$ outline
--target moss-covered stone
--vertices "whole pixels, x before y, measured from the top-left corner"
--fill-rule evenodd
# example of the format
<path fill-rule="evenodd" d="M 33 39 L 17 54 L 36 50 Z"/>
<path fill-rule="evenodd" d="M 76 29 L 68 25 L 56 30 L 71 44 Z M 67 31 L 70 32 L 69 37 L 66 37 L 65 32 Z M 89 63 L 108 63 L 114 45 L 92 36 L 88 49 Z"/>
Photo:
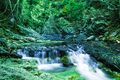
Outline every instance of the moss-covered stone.
<path fill-rule="evenodd" d="M 64 66 L 69 66 L 70 62 L 68 58 L 68 56 L 64 56 L 61 58 L 61 62 L 62 62 Z"/>

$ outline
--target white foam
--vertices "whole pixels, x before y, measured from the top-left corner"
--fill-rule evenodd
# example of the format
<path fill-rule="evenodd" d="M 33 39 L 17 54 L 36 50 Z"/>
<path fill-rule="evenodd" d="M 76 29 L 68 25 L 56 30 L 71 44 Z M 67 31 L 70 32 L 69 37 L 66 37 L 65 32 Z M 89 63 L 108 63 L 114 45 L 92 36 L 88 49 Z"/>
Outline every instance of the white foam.
<path fill-rule="evenodd" d="M 64 68 L 63 67 L 62 63 L 59 63 L 60 59 L 56 54 L 56 58 L 52 59 L 50 55 L 47 59 L 45 56 L 45 52 L 41 52 L 42 56 L 41 58 L 37 57 L 30 57 L 25 54 L 27 53 L 25 53 L 20 50 L 18 50 L 17 53 L 18 54 L 22 56 L 22 59 L 29 60 L 31 60 L 32 59 L 37 61 L 38 62 L 38 66 L 37 66 L 39 70 L 52 70 L 60 68 Z"/>
<path fill-rule="evenodd" d="M 78 48 L 78 50 L 76 51 L 71 50 L 69 51 L 70 55 L 69 53 L 70 56 L 69 57 L 72 63 L 77 67 L 77 71 L 84 77 L 88 80 L 112 80 L 110 79 L 106 76 L 106 75 L 102 70 L 98 68 L 97 63 L 93 62 L 88 54 L 85 54 L 84 50 L 82 48 Z"/>
<path fill-rule="evenodd" d="M 59 68 L 63 67 L 62 66 L 62 64 L 58 63 L 53 63 L 51 64 L 39 64 L 38 67 L 39 70 L 47 70 L 45 71 L 49 70 L 53 70 Z"/>

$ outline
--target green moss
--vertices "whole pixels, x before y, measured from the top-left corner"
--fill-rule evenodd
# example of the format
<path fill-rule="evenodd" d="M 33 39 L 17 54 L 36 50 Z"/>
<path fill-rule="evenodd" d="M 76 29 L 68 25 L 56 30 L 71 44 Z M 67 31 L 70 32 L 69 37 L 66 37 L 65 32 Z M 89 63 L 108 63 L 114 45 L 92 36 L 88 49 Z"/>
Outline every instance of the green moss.
<path fill-rule="evenodd" d="M 68 66 L 69 64 L 69 60 L 67 56 L 63 56 L 61 59 L 61 63 L 62 62 L 64 66 Z"/>
<path fill-rule="evenodd" d="M 79 73 L 78 74 L 75 67 L 70 67 L 65 70 L 60 72 L 53 72 L 55 73 L 51 72 L 50 72 L 53 76 L 54 74 L 56 78 L 57 77 L 63 80 L 86 80 L 82 77 L 81 77 Z"/>

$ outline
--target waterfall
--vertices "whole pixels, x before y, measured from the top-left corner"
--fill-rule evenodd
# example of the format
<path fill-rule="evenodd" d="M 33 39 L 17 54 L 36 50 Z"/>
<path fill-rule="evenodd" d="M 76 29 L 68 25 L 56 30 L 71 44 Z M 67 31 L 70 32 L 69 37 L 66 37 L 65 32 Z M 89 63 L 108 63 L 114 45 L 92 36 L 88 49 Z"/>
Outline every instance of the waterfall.
<path fill-rule="evenodd" d="M 25 51 L 22 51 L 20 48 L 18 51 L 17 49 L 17 54 L 22 56 L 22 60 L 23 59 L 29 60 L 33 58 L 28 56 L 25 54 Z"/>
<path fill-rule="evenodd" d="M 40 52 L 41 56 L 42 57 L 37 58 L 38 64 L 38 69 L 43 70 L 47 70 L 45 71 L 52 70 L 53 70 L 57 68 L 57 69 L 62 67 L 62 63 L 60 63 L 60 57 L 59 59 L 57 51 L 53 52 L 55 51 L 51 52 L 51 51 L 47 53 L 48 52 L 42 51 Z"/>
<path fill-rule="evenodd" d="M 22 59 L 24 59 L 28 60 L 33 59 L 37 61 L 38 63 L 38 67 L 37 65 L 38 69 L 43 70 L 52 70 L 58 68 L 56 69 L 60 68 L 64 68 L 62 67 L 62 63 L 60 63 L 60 61 L 59 52 L 57 50 L 53 49 L 48 49 L 45 47 L 43 47 L 39 49 L 34 51 L 34 53 L 31 53 L 35 55 L 31 57 L 30 54 L 30 53 L 29 49 L 19 49 L 17 52 L 17 54 L 22 56 Z"/>
<path fill-rule="evenodd" d="M 91 59 L 89 55 L 85 53 L 85 51 L 81 48 L 83 47 L 77 47 L 77 50 L 76 51 L 71 49 L 69 49 L 68 54 L 69 52 L 69 57 L 72 63 L 77 67 L 77 71 L 84 77 L 88 80 L 112 80 L 110 79 L 106 76 L 106 75 L 102 70 L 98 68 L 98 64 Z"/>

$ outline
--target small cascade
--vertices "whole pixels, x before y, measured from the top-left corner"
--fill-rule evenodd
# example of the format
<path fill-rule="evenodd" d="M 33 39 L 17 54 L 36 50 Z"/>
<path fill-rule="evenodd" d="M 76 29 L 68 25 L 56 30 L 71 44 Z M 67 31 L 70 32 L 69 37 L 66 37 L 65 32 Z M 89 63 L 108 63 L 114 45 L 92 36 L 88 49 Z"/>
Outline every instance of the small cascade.
<path fill-rule="evenodd" d="M 69 52 L 69 57 L 72 63 L 76 66 L 79 73 L 88 80 L 110 80 L 112 79 L 109 79 L 106 75 L 102 70 L 98 68 L 98 64 L 91 59 L 89 55 L 85 53 L 85 51 L 81 48 L 83 47 L 77 47 L 77 50 L 76 51 L 71 49 L 69 49 L 68 54 Z"/>
<path fill-rule="evenodd" d="M 38 58 L 37 57 L 38 65 L 38 69 L 43 70 L 48 70 L 46 71 L 51 70 L 52 70 L 56 68 L 61 68 L 62 66 L 62 65 L 60 62 L 59 52 L 58 54 L 57 50 L 49 50 L 45 51 L 43 50 L 37 53 L 41 55 L 37 56 Z"/>
<path fill-rule="evenodd" d="M 26 60 L 32 59 L 36 60 L 38 63 L 38 69 L 43 70 L 52 70 L 56 68 L 62 68 L 63 65 L 62 64 L 60 61 L 60 59 L 61 53 L 60 55 L 59 50 L 52 48 L 42 47 L 38 49 L 33 51 L 30 49 L 25 49 L 27 48 L 21 49 L 20 48 L 17 52 L 17 54 L 21 55 L 22 57 L 22 59 L 28 59 Z"/>
<path fill-rule="evenodd" d="M 26 55 L 28 54 L 25 54 L 26 52 L 20 49 L 17 51 L 18 56 L 19 55 L 21 55 L 22 59 L 24 59 L 29 60 L 33 58 Z"/>

